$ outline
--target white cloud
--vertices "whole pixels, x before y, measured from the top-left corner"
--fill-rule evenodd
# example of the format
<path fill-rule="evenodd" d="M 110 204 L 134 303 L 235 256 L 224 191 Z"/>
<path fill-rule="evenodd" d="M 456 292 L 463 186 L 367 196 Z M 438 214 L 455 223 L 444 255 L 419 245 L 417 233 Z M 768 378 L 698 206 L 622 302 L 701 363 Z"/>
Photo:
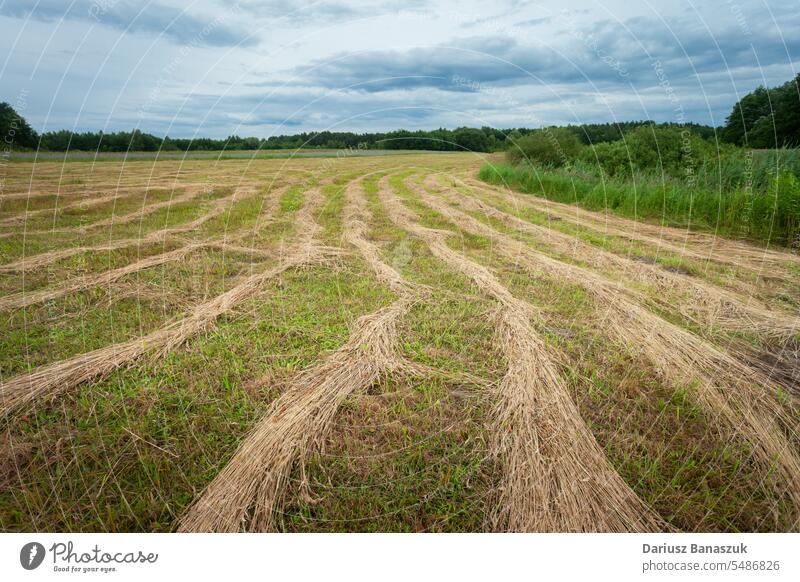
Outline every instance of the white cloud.
<path fill-rule="evenodd" d="M 694 5 L 676 1 L 654 5 L 618 0 L 572 2 L 567 13 L 561 1 L 486 3 L 469 0 L 426 3 L 321 1 L 317 2 L 196 0 L 187 5 L 176 0 L 155 0 L 140 6 L 125 0 L 77 0 L 66 13 L 66 3 L 42 0 L 34 11 L 31 3 L 9 0 L 0 6 L 0 49 L 9 59 L 0 72 L 0 100 L 12 101 L 21 88 L 30 90 L 27 116 L 35 127 L 119 130 L 133 127 L 159 134 L 224 136 L 233 133 L 262 135 L 329 128 L 358 131 L 488 124 L 505 127 L 531 124 L 532 111 L 541 123 L 586 122 L 651 118 L 671 121 L 674 110 L 651 63 L 660 60 L 664 73 L 690 120 L 721 124 L 737 97 L 761 83 L 776 84 L 795 76 L 800 56 L 800 41 L 794 32 L 800 24 L 795 2 L 738 0 L 736 12 L 726 0 Z M 453 74 L 474 82 L 474 86 L 453 84 Z"/>

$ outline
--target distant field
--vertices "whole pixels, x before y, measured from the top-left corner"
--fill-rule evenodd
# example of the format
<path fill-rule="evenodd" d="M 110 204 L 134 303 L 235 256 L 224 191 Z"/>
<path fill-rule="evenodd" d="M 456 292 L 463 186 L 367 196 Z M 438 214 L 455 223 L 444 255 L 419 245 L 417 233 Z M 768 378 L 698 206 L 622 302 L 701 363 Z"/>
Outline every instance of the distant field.
<path fill-rule="evenodd" d="M 197 151 L 184 152 L 169 150 L 158 152 L 98 152 L 90 151 L 50 152 L 45 151 L 37 152 L 24 152 L 20 151 L 10 152 L 9 160 L 56 160 L 79 161 L 90 159 L 95 160 L 107 161 L 131 159 L 136 160 L 178 160 L 207 159 L 211 160 L 238 159 L 306 158 L 351 157 L 364 157 L 394 155 L 412 155 L 422 153 L 412 150 L 342 149 L 269 150 L 259 150 Z M 428 154 L 445 154 L 453 152 L 424 152 Z"/>
<path fill-rule="evenodd" d="M 800 517 L 800 318 L 800 258 L 795 254 L 703 233 L 639 222 L 612 213 L 594 212 L 478 180 L 484 159 L 474 155 L 367 151 L 358 154 L 270 152 L 206 152 L 155 161 L 147 154 L 102 154 L 103 164 L 76 154 L 7 164 L 0 202 L 0 419 L 0 530 L 14 531 L 796 531 Z"/>

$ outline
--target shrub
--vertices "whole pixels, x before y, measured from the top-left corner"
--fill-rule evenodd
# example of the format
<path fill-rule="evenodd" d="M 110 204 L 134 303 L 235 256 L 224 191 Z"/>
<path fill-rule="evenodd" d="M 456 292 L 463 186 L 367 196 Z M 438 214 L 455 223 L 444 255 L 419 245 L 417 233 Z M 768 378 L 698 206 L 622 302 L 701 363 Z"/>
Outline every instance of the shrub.
<path fill-rule="evenodd" d="M 664 174 L 676 177 L 690 178 L 696 175 L 702 166 L 715 159 L 717 151 L 712 143 L 703 139 L 687 128 L 661 128 L 653 126 L 643 126 L 633 130 L 626 135 L 624 140 L 597 145 L 582 153 L 581 160 L 587 163 L 593 163 L 608 176 L 630 177 L 634 172 Z"/>
<path fill-rule="evenodd" d="M 516 140 L 507 151 L 507 159 L 513 163 L 528 162 L 549 167 L 559 167 L 571 164 L 581 153 L 583 146 L 574 132 L 566 128 L 546 128 L 534 132 Z"/>
<path fill-rule="evenodd" d="M 597 168 L 608 176 L 629 176 L 632 172 L 632 162 L 629 150 L 624 142 L 620 141 L 601 143 L 585 149 L 581 154 L 580 161 L 589 166 Z"/>

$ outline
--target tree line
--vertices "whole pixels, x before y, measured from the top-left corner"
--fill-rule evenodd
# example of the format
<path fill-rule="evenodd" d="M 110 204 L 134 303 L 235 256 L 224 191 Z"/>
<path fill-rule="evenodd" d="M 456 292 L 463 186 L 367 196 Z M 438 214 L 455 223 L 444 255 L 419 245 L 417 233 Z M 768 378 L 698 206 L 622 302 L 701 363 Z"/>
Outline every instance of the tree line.
<path fill-rule="evenodd" d="M 495 129 L 490 127 L 424 130 L 411 131 L 402 129 L 383 133 L 323 132 L 305 132 L 297 134 L 273 136 L 265 139 L 233 135 L 223 139 L 158 137 L 138 130 L 127 132 L 75 132 L 64 130 L 36 134 L 8 104 L 2 103 L 3 122 L 7 117 L 10 122 L 0 125 L 0 130 L 5 134 L 13 119 L 19 120 L 15 124 L 26 129 L 12 134 L 13 140 L 12 149 L 27 149 L 47 151 L 85 151 L 108 152 L 141 151 L 215 151 L 248 150 L 293 150 L 301 148 L 324 149 L 369 149 L 490 152 L 505 150 L 515 140 L 538 131 L 530 128 Z M 617 140 L 625 133 L 635 128 L 647 125 L 668 126 L 672 124 L 656 124 L 650 120 L 612 124 L 586 124 L 567 128 L 586 144 L 594 144 Z M 696 126 L 697 130 L 713 135 L 713 127 Z"/>
<path fill-rule="evenodd" d="M 320 131 L 260 138 L 233 135 L 223 139 L 158 137 L 138 130 L 114 132 L 74 132 L 67 130 L 45 132 L 39 135 L 8 103 L 0 103 L 0 131 L 4 149 L 23 149 L 51 151 L 75 150 L 105 152 L 146 151 L 213 151 L 270 149 L 293 150 L 298 148 L 415 150 L 492 152 L 506 150 L 522 138 L 542 130 L 529 128 L 498 129 L 490 127 L 423 130 L 413 131 L 405 130 L 365 133 Z M 687 129 L 694 135 L 706 140 L 715 139 L 737 145 L 756 148 L 795 147 L 800 146 L 800 73 L 796 78 L 780 86 L 772 88 L 759 87 L 736 103 L 724 126 L 718 128 L 697 124 L 656 123 L 650 120 L 570 125 L 563 128 L 574 135 L 584 146 L 615 142 L 636 129 L 647 126 L 663 129 Z"/>

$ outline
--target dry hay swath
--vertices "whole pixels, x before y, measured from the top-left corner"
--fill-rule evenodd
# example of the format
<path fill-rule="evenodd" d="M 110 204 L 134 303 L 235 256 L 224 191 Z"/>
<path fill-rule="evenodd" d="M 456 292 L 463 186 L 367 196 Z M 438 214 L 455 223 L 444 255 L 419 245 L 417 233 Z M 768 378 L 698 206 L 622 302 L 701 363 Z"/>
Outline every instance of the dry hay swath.
<path fill-rule="evenodd" d="M 117 191 L 114 194 L 70 202 L 62 206 L 55 206 L 51 208 L 47 208 L 34 210 L 26 210 L 0 220 L 0 227 L 17 225 L 22 224 L 33 218 L 50 215 L 54 217 L 58 214 L 65 211 L 76 209 L 86 210 L 96 206 L 112 202 L 122 197 Z"/>
<path fill-rule="evenodd" d="M 442 195 L 454 205 L 497 219 L 511 227 L 534 236 L 538 242 L 545 244 L 560 253 L 588 263 L 596 271 L 602 273 L 618 273 L 626 281 L 649 284 L 655 292 L 652 300 L 665 309 L 673 310 L 676 306 L 670 296 L 685 294 L 685 298 L 677 299 L 677 306 L 682 315 L 700 323 L 708 328 L 718 325 L 730 330 L 751 332 L 768 341 L 781 343 L 794 340 L 800 331 L 800 320 L 792 315 L 773 312 L 752 298 L 742 299 L 733 293 L 692 277 L 670 272 L 657 266 L 639 262 L 613 254 L 562 232 L 530 223 L 494 207 L 480 200 L 443 187 L 430 176 L 425 183 L 429 189 Z M 430 201 L 428 193 L 414 185 L 415 192 Z M 633 297 L 640 298 L 637 292 Z"/>
<path fill-rule="evenodd" d="M 797 443 L 796 420 L 791 412 L 781 403 L 770 379 L 741 363 L 700 338 L 652 313 L 630 298 L 626 290 L 586 269 L 555 260 L 488 226 L 476 219 L 429 196 L 425 202 L 462 229 L 488 238 L 493 241 L 495 249 L 512 262 L 526 267 L 536 273 L 543 273 L 555 279 L 573 284 L 586 290 L 603 310 L 603 322 L 611 333 L 631 348 L 644 354 L 653 364 L 661 376 L 677 388 L 689 386 L 691 397 L 703 407 L 708 416 L 722 422 L 730 431 L 750 444 L 754 452 L 754 460 L 767 472 L 777 468 L 796 508 L 800 508 L 800 459 L 795 448 Z"/>
<path fill-rule="evenodd" d="M 92 287 L 110 284 L 126 276 L 146 269 L 180 260 L 196 250 L 213 245 L 213 243 L 192 243 L 177 249 L 144 258 L 119 268 L 104 272 L 81 277 L 76 277 L 55 288 L 48 288 L 31 291 L 21 291 L 0 297 L 0 312 L 23 308 L 71 294 Z"/>
<path fill-rule="evenodd" d="M 525 203 L 530 207 L 576 221 L 585 221 L 608 233 L 662 246 L 671 250 L 704 260 L 721 260 L 736 265 L 750 262 L 750 267 L 759 271 L 768 266 L 785 267 L 785 263 L 800 263 L 800 255 L 773 248 L 762 248 L 746 242 L 722 237 L 712 234 L 647 223 L 607 213 L 596 213 L 571 204 L 566 204 L 534 196 L 523 197 L 520 193 L 506 187 L 498 187 L 478 180 L 472 177 L 466 177 L 465 182 L 478 189 L 513 197 L 516 201 Z"/>
<path fill-rule="evenodd" d="M 70 232 L 80 233 L 103 227 L 129 223 L 135 221 L 164 208 L 191 201 L 207 191 L 208 185 L 188 187 L 182 195 L 173 197 L 169 200 L 148 205 L 124 215 L 114 215 L 108 218 L 82 226 L 73 227 L 55 228 L 33 231 L 24 231 L 23 236 L 47 235 L 55 233 Z M 0 238 L 21 235 L 16 231 L 0 233 Z"/>
<path fill-rule="evenodd" d="M 108 194 L 111 190 L 115 193 L 138 192 L 144 191 L 206 186 L 202 183 L 186 183 L 176 184 L 174 179 L 160 183 L 149 180 L 147 186 L 142 186 L 139 181 L 143 178 L 137 178 L 137 183 L 130 185 L 121 185 L 117 183 L 97 184 L 91 185 L 89 190 L 84 184 L 78 190 L 65 190 L 63 185 L 59 184 L 55 193 L 51 190 L 32 190 L 17 192 L 7 192 L 0 195 L 0 203 L 5 200 L 53 197 L 69 199 L 71 203 L 75 197 L 82 200 L 91 199 L 95 195 Z"/>
<path fill-rule="evenodd" d="M 464 182 L 481 191 L 502 195 L 516 203 L 548 215 L 553 215 L 598 232 L 644 243 L 673 253 L 703 261 L 712 261 L 729 265 L 737 269 L 746 269 L 760 276 L 782 279 L 792 279 L 792 275 L 785 269 L 788 263 L 800 264 L 800 257 L 794 254 L 772 249 L 764 249 L 742 242 L 688 230 L 664 226 L 658 226 L 613 215 L 607 212 L 602 214 L 592 212 L 575 205 L 570 205 L 519 193 L 509 188 L 493 186 L 473 178 L 466 178 Z"/>
<path fill-rule="evenodd" d="M 493 450 L 503 469 L 496 510 L 491 519 L 494 529 L 505 531 L 614 531 L 662 531 L 669 528 L 629 487 L 610 464 L 602 450 L 586 427 L 542 339 L 530 324 L 531 318 L 538 316 L 530 305 L 514 297 L 487 269 L 448 247 L 444 241 L 446 233 L 421 226 L 416 216 L 390 193 L 385 177 L 380 184 L 380 197 L 393 222 L 425 241 L 434 255 L 472 280 L 477 287 L 498 301 L 496 334 L 509 366 L 500 386 L 493 430 Z"/>
<path fill-rule="evenodd" d="M 51 397 L 88 381 L 101 379 L 120 367 L 128 365 L 147 353 L 166 353 L 192 337 L 210 328 L 219 316 L 229 311 L 242 302 L 256 295 L 264 282 L 288 270 L 320 262 L 339 254 L 339 250 L 319 245 L 314 238 L 319 228 L 313 219 L 312 211 L 321 204 L 321 196 L 318 190 L 313 190 L 307 194 L 307 201 L 297 214 L 298 241 L 278 257 L 280 264 L 248 276 L 226 292 L 210 300 L 197 305 L 187 316 L 141 338 L 105 347 L 58 362 L 40 367 L 27 374 L 20 375 L 0 384 L 0 416 L 6 417 L 13 414 L 43 398 Z"/>
<path fill-rule="evenodd" d="M 666 294 L 657 294 L 649 299 L 664 309 L 671 310 L 677 309 L 684 317 L 710 329 L 717 327 L 725 330 L 756 335 L 766 344 L 756 351 L 744 342 L 733 342 L 729 348 L 752 366 L 793 392 L 797 392 L 800 381 L 796 368 L 800 321 L 796 316 L 772 310 L 754 298 L 753 286 L 746 286 L 747 294 L 737 294 L 691 277 L 671 273 L 652 265 L 638 263 L 642 269 L 625 269 L 633 280 L 646 281 L 665 291 L 672 289 L 680 291 L 682 282 L 687 295 L 672 304 Z M 505 221 L 512 226 L 531 232 L 536 228 L 547 233 L 548 243 L 559 237 L 563 239 L 566 235 L 557 231 L 536 226 L 487 205 L 478 199 L 479 208 L 473 208 Z M 585 243 L 579 243 L 575 240 L 572 254 L 577 258 L 590 261 L 598 271 L 606 272 L 615 267 L 624 268 L 620 256 L 612 263 L 597 256 L 605 252 Z M 502 191 L 510 201 L 537 209 L 537 204 L 532 204 L 529 197 Z M 770 251 L 774 255 L 783 258 L 777 263 L 786 263 L 795 255 Z M 473 190 L 489 192 L 479 186 L 470 187 L 465 181 L 455 180 Z M 565 243 L 560 250 L 570 255 Z M 580 210 L 583 216 L 591 216 L 591 212 Z M 627 231 L 619 231 L 619 236 L 627 236 Z M 471 197 L 465 196 L 463 201 L 468 204 Z M 634 296 L 634 300 L 641 301 L 645 299 Z M 660 241 L 650 240 L 654 245 Z M 763 274 L 763 268 L 759 268 L 758 272 Z M 574 210 L 578 207 L 565 206 Z"/>
<path fill-rule="evenodd" d="M 745 359 L 749 366 L 759 371 L 787 388 L 792 388 L 795 395 L 800 395 L 800 346 L 795 344 L 774 349 L 756 349 L 746 346 L 737 348 L 737 352 Z"/>
<path fill-rule="evenodd" d="M 244 232 L 229 240 L 211 240 L 189 243 L 175 250 L 149 256 L 124 266 L 104 272 L 75 278 L 66 282 L 59 287 L 42 289 L 33 291 L 20 291 L 0 298 L 0 312 L 27 307 L 33 305 L 68 295 L 88 288 L 110 284 L 128 275 L 150 268 L 178 261 L 195 251 L 206 248 L 217 248 L 247 254 L 264 254 L 264 251 L 247 247 L 240 247 L 234 244 L 238 239 L 244 238 L 249 232 Z M 261 216 L 260 221 L 260 228 L 266 226 L 272 218 Z M 220 209 L 217 214 L 221 214 L 224 209 Z M 278 206 L 276 202 L 269 207 Z"/>
<path fill-rule="evenodd" d="M 405 361 L 397 354 L 397 323 L 416 299 L 414 290 L 397 271 L 382 261 L 377 247 L 366 238 L 364 219 L 366 210 L 358 199 L 359 183 L 351 183 L 347 189 L 348 206 L 344 216 L 345 236 L 359 251 L 380 281 L 387 284 L 400 295 L 396 301 L 358 320 L 347 342 L 318 365 L 302 373 L 272 405 L 265 416 L 246 437 L 232 458 L 180 520 L 180 532 L 200 532 L 271 531 L 276 529 L 274 517 L 293 466 L 298 462 L 303 463 L 309 451 L 322 443 L 342 402 L 354 392 L 368 388 L 385 376 L 406 369 Z"/>
<path fill-rule="evenodd" d="M 375 273 L 379 281 L 385 284 L 398 294 L 405 294 L 414 293 L 421 294 L 425 291 L 420 286 L 412 285 L 393 268 L 385 263 L 380 256 L 380 251 L 376 245 L 367 238 L 367 230 L 366 221 L 371 214 L 365 203 L 362 182 L 363 177 L 350 183 L 346 191 L 348 205 L 344 208 L 343 219 L 345 230 L 344 236 L 348 242 L 357 248 L 362 256 Z"/>
<path fill-rule="evenodd" d="M 238 189 L 231 195 L 214 201 L 210 211 L 194 220 L 184 224 L 157 230 L 139 238 L 122 239 L 91 246 L 79 246 L 31 255 L 12 262 L 0 265 L 0 273 L 31 271 L 84 252 L 99 252 L 110 251 L 133 246 L 150 244 L 164 241 L 168 236 L 193 231 L 208 221 L 217 217 L 224 213 L 227 206 L 236 201 L 243 193 L 247 196 L 256 192 L 252 187 L 243 189 Z M 277 189 L 272 195 L 279 196 L 283 189 Z"/>
<path fill-rule="evenodd" d="M 142 218 L 147 215 L 152 214 L 162 209 L 193 200 L 199 196 L 210 191 L 209 183 L 197 186 L 188 187 L 182 195 L 176 196 L 164 201 L 148 205 L 124 215 L 117 215 L 80 227 L 79 231 L 86 231 L 97 228 L 133 222 Z"/>
<path fill-rule="evenodd" d="M 395 353 L 396 320 L 408 309 L 408 299 L 401 298 L 388 306 L 358 320 L 349 340 L 321 364 L 300 375 L 286 392 L 273 404 L 263 420 L 251 431 L 233 457 L 181 519 L 180 532 L 200 532 L 271 531 L 275 529 L 274 511 L 281 498 L 292 467 L 297 459 L 320 443 L 341 403 L 354 391 L 367 388 L 400 365 Z"/>
<path fill-rule="evenodd" d="M 52 189 L 38 190 L 25 190 L 0 194 L 0 204 L 5 200 L 25 200 L 29 198 L 42 198 L 49 197 L 62 198 L 69 201 L 93 199 L 92 196 L 109 194 L 110 191 L 118 194 L 132 192 L 144 192 L 152 190 L 173 190 L 185 188 L 203 188 L 207 186 L 211 173 L 205 173 L 206 182 L 182 182 L 176 174 L 170 177 L 149 175 L 145 176 L 135 175 L 128 181 L 116 180 L 77 185 L 71 188 L 69 184 L 60 183 L 56 185 L 55 193 Z M 53 176 L 51 180 L 62 180 L 63 176 Z M 220 177 L 229 178 L 229 174 L 225 171 Z M 268 176 L 259 176 L 260 181 L 266 180 Z M 147 186 L 142 186 L 142 182 L 146 182 Z"/>
<path fill-rule="evenodd" d="M 109 309 L 119 302 L 129 298 L 139 302 L 150 302 L 162 306 L 171 306 L 182 312 L 188 312 L 195 304 L 186 296 L 177 291 L 165 288 L 149 282 L 135 280 L 130 282 L 122 283 L 114 286 L 113 293 L 109 293 L 91 307 L 98 309 Z M 70 314 L 66 317 L 84 317 L 83 311 L 74 314 Z"/>

